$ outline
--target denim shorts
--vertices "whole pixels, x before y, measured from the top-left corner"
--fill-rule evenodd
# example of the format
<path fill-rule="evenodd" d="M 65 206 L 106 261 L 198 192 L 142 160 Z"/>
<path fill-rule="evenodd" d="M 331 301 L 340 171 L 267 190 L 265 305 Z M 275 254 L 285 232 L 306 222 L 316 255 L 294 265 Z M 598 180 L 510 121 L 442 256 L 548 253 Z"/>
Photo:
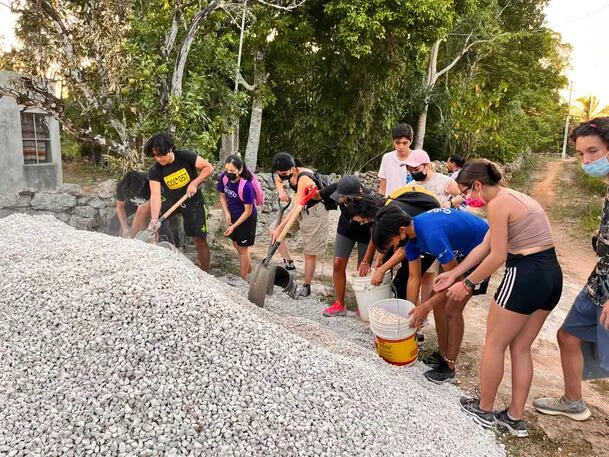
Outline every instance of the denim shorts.
<path fill-rule="evenodd" d="M 588 294 L 587 287 L 584 287 L 577 296 L 563 324 L 563 328 L 568 333 L 584 341 L 595 343 L 597 347 L 600 365 L 604 370 L 609 371 L 609 331 L 604 328 L 600 323 L 600 316 L 603 308 L 595 305 Z"/>

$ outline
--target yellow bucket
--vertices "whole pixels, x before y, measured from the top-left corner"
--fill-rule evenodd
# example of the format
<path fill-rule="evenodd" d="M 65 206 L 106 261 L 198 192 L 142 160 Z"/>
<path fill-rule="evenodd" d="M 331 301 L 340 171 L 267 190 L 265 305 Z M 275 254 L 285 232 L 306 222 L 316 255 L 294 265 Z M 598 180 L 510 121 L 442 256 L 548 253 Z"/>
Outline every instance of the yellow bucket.
<path fill-rule="evenodd" d="M 388 340 L 375 335 L 375 344 L 377 352 L 382 359 L 391 364 L 401 366 L 407 366 L 416 362 L 418 357 L 418 347 L 416 333 L 416 332 L 407 338 L 399 340 Z"/>

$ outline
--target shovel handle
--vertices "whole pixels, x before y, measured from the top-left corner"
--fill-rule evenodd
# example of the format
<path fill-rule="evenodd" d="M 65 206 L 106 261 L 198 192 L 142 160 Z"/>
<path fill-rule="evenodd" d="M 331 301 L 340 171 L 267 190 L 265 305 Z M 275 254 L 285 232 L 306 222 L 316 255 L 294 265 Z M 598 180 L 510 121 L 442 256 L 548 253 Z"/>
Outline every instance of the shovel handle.
<path fill-rule="evenodd" d="M 189 194 L 185 194 L 161 216 L 158 221 L 160 223 L 164 222 L 171 214 L 189 198 L 188 195 Z"/>
<path fill-rule="evenodd" d="M 313 196 L 317 190 L 317 186 L 313 186 L 297 205 L 296 209 L 290 214 L 283 229 L 273 244 L 272 249 L 276 243 L 277 246 L 276 249 L 285 237 L 292 226 L 295 220 L 301 212 L 303 208 L 307 203 Z"/>

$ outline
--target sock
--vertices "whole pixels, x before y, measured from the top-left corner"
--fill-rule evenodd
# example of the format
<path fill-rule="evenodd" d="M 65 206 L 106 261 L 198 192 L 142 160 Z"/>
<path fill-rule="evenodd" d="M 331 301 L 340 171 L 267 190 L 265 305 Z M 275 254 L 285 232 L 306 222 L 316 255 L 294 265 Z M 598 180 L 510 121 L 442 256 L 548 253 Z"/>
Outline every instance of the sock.
<path fill-rule="evenodd" d="M 517 421 L 520 419 L 516 419 L 512 417 L 509 413 L 509 411 L 506 411 L 506 414 L 508 418 L 509 419 L 513 421 Z"/>

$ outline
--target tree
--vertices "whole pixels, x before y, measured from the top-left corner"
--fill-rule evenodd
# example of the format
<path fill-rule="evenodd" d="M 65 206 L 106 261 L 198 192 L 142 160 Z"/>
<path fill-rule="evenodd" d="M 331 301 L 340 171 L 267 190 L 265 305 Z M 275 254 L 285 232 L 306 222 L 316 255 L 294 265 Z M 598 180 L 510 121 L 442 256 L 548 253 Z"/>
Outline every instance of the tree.
<path fill-rule="evenodd" d="M 229 28 L 231 11 L 241 4 L 243 0 L 224 3 L 217 0 L 183 2 L 149 1 L 87 0 L 79 1 L 22 0 L 12 2 L 12 9 L 21 14 L 16 33 L 24 46 L 11 61 L 30 73 L 18 78 L 16 89 L 3 88 L 4 93 L 10 93 L 18 98 L 20 103 L 41 107 L 60 120 L 64 128 L 81 140 L 92 140 L 106 145 L 110 151 L 139 160 L 137 150 L 142 138 L 156 130 L 172 129 L 182 144 L 189 144 L 208 151 L 213 150 L 222 128 L 223 120 L 241 111 L 246 98 L 242 94 L 235 94 L 230 88 L 234 79 L 234 31 Z M 48 76 L 49 69 L 56 69 L 55 78 L 61 80 L 76 110 L 68 113 L 63 100 L 47 92 L 43 76 Z M 300 3 L 287 0 L 252 0 L 261 5 L 291 10 Z"/>
<path fill-rule="evenodd" d="M 573 107 L 575 116 L 580 118 L 581 123 L 597 117 L 609 116 L 609 105 L 600 108 L 600 101 L 595 95 L 588 95 L 577 98 L 576 102 L 580 105 Z"/>

